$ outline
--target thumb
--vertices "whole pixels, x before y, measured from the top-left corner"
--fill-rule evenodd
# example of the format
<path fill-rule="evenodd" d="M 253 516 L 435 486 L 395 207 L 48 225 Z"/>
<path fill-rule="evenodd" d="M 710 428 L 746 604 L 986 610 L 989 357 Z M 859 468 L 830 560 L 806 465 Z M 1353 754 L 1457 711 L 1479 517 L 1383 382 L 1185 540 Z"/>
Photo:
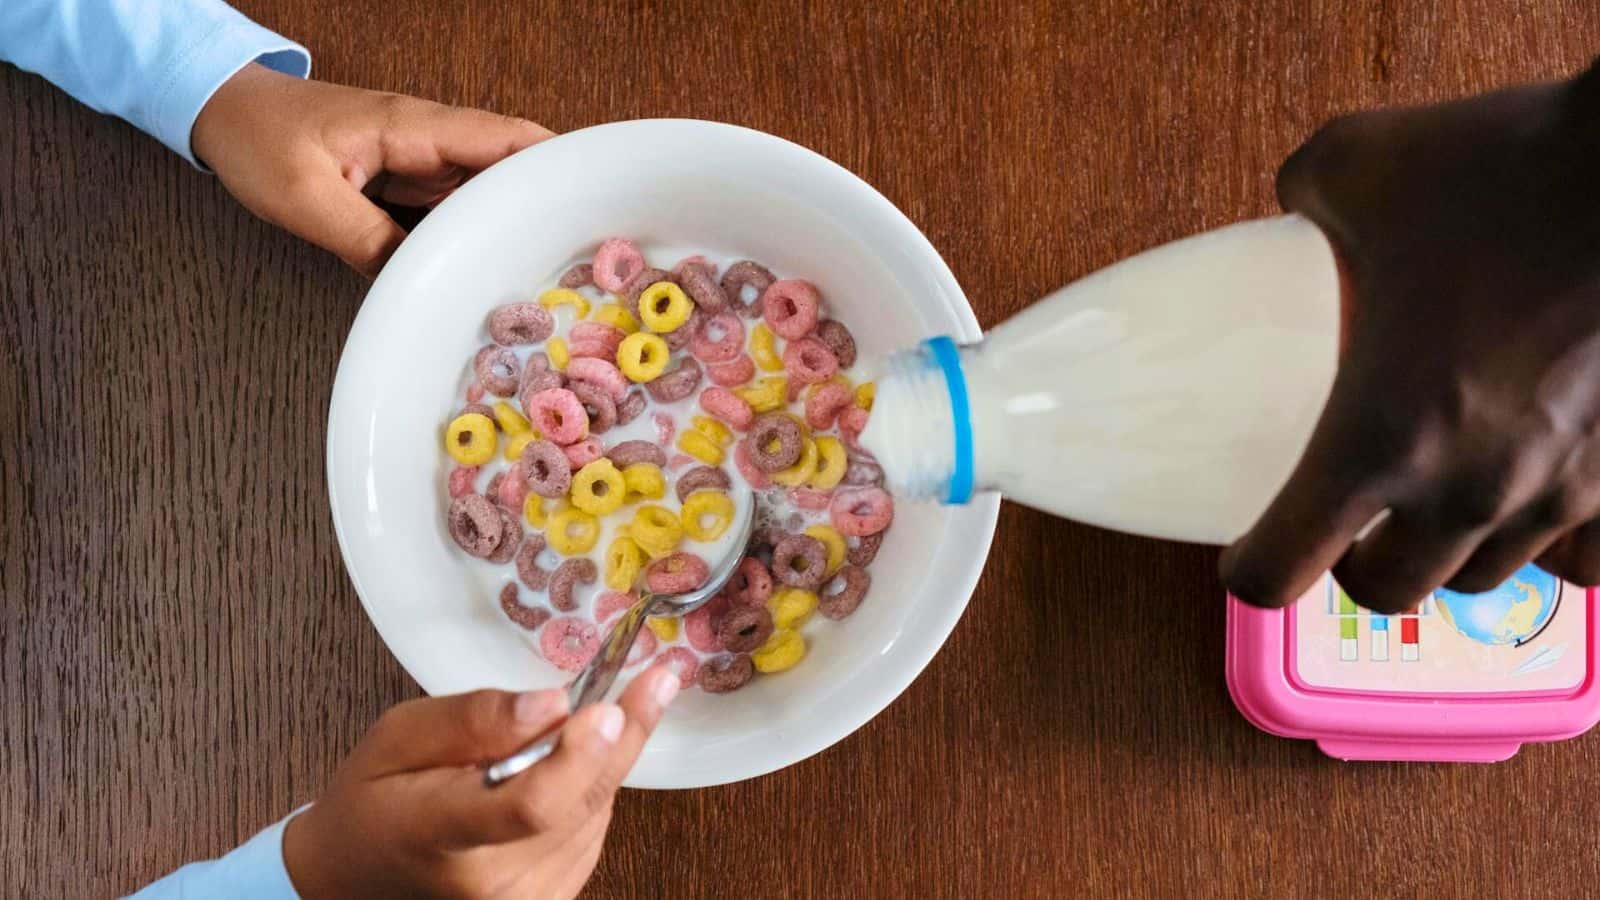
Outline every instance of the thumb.
<path fill-rule="evenodd" d="M 330 169 L 324 176 L 313 179 L 303 186 L 289 190 L 272 218 L 294 234 L 335 254 L 344 262 L 368 278 L 374 278 L 406 236 L 406 232 L 386 213 L 360 192 L 357 186 Z"/>
<path fill-rule="evenodd" d="M 465 694 L 418 699 L 399 704 L 384 713 L 351 755 L 349 767 L 361 777 L 369 778 L 436 767 L 477 765 L 513 753 L 560 723 L 567 714 L 568 702 L 563 688 L 521 693 L 485 689 Z"/>

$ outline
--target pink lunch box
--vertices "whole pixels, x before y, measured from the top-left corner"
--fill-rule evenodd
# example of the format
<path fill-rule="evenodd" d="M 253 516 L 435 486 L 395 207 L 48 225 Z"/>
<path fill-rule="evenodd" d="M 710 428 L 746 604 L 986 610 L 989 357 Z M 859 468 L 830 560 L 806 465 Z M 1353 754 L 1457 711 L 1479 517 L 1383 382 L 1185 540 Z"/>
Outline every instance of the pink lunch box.
<path fill-rule="evenodd" d="M 1411 615 L 1383 617 L 1362 609 L 1328 575 L 1292 606 L 1276 611 L 1253 608 L 1230 596 L 1227 601 L 1226 678 L 1235 706 L 1256 726 L 1275 735 L 1314 740 L 1323 752 L 1338 759 L 1458 762 L 1494 762 L 1513 756 L 1524 742 L 1560 740 L 1584 733 L 1600 719 L 1600 690 L 1596 683 L 1596 594 L 1527 565 L 1497 590 L 1469 596 L 1440 589 L 1423 600 Z"/>

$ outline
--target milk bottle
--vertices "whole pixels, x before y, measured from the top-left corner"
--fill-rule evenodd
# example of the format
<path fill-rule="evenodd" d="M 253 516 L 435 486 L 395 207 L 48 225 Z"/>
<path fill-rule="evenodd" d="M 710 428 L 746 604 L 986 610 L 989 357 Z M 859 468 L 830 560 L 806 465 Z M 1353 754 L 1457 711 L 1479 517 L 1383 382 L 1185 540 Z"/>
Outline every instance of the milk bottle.
<path fill-rule="evenodd" d="M 959 345 L 940 337 L 887 359 L 862 443 L 881 463 L 890 489 L 905 498 L 963 503 L 976 491 L 998 491 L 1010 499 L 1073 520 L 1161 538 L 1219 544 L 1231 542 L 1249 527 L 1283 485 L 1309 440 L 1335 373 L 1340 315 L 1338 276 L 1330 247 L 1318 228 L 1296 215 L 1236 224 L 1150 250 L 1070 284 L 1000 325 L 975 344 Z"/>

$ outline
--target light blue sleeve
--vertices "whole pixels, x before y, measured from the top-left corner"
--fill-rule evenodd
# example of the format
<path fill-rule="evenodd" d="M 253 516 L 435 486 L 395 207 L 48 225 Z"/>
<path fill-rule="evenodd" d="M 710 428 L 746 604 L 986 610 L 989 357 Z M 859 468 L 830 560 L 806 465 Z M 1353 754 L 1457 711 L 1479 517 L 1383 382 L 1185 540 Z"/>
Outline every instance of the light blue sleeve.
<path fill-rule="evenodd" d="M 39 74 L 91 108 L 123 118 L 153 136 L 198 167 L 190 142 L 191 129 L 203 105 L 223 82 L 252 60 L 298 78 L 308 76 L 311 58 L 303 47 L 261 27 L 219 0 L 0 0 L 0 60 Z"/>
<path fill-rule="evenodd" d="M 291 815 L 258 833 L 226 855 L 214 860 L 192 863 L 147 886 L 132 896 L 132 900 L 285 900 L 299 900 L 287 873 L 282 854 L 282 837 Z"/>

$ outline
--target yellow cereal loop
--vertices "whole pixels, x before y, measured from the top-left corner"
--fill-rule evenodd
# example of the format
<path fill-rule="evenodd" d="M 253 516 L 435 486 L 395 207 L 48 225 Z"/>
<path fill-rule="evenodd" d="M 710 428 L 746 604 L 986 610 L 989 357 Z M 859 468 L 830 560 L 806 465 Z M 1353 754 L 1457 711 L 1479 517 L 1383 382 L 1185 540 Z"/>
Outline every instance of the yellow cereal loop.
<path fill-rule="evenodd" d="M 668 643 L 675 641 L 679 633 L 679 619 L 672 617 L 652 617 L 646 619 L 646 624 L 655 634 L 661 642 Z"/>
<path fill-rule="evenodd" d="M 625 592 L 631 589 L 637 580 L 644 564 L 644 553 L 637 543 L 630 537 L 616 537 L 608 547 L 604 562 L 604 583 L 612 590 Z"/>
<path fill-rule="evenodd" d="M 559 371 L 565 371 L 570 360 L 569 348 L 565 339 L 558 336 L 549 339 L 546 343 L 546 352 L 554 368 Z"/>
<path fill-rule="evenodd" d="M 809 479 L 810 486 L 822 490 L 831 490 L 840 483 L 848 467 L 848 457 L 845 447 L 839 439 L 831 436 L 821 436 L 814 439 L 819 459 L 816 471 Z"/>
<path fill-rule="evenodd" d="M 531 426 L 529 422 L 515 407 L 503 400 L 495 402 L 493 407 L 494 417 L 500 428 L 508 434 L 515 435 L 531 430 Z"/>
<path fill-rule="evenodd" d="M 791 467 L 771 474 L 771 480 L 775 483 L 788 487 L 797 487 L 809 480 L 816 472 L 819 458 L 816 442 L 808 438 L 802 438 L 803 449 L 800 459 Z"/>
<path fill-rule="evenodd" d="M 759 413 L 767 412 L 783 408 L 787 402 L 788 379 L 784 376 L 768 376 L 758 379 L 754 385 L 734 389 L 734 393 L 749 404 L 754 412 Z"/>
<path fill-rule="evenodd" d="M 510 435 L 504 455 L 507 460 L 514 462 L 520 459 L 521 455 L 527 444 L 539 438 L 538 432 L 530 430 Z"/>
<path fill-rule="evenodd" d="M 480 413 L 468 413 L 457 417 L 447 426 L 445 442 L 447 453 L 456 461 L 464 465 L 479 465 L 489 462 L 493 457 L 497 448 L 497 437 L 493 421 Z"/>
<path fill-rule="evenodd" d="M 572 505 L 594 516 L 603 516 L 615 511 L 623 505 L 627 489 L 624 477 L 609 458 L 601 457 L 583 466 L 574 476 L 570 492 Z"/>
<path fill-rule="evenodd" d="M 781 630 L 796 630 L 807 621 L 818 606 L 819 600 L 818 595 L 814 592 L 792 587 L 784 587 L 773 593 L 767 603 L 767 607 L 772 616 L 775 628 Z"/>
<path fill-rule="evenodd" d="M 694 304 L 678 285 L 666 281 L 653 283 L 639 295 L 639 316 L 645 326 L 656 333 L 672 332 L 687 322 L 694 309 Z"/>
<path fill-rule="evenodd" d="M 698 415 L 691 418 L 692 427 L 703 434 L 721 447 L 725 447 L 732 443 L 733 433 L 729 427 L 717 419 L 708 416 Z"/>
<path fill-rule="evenodd" d="M 635 542 L 652 558 L 659 559 L 671 554 L 682 541 L 682 526 L 678 515 L 660 505 L 646 504 L 638 508 L 629 526 L 629 533 Z"/>
<path fill-rule="evenodd" d="M 798 632 L 786 629 L 775 630 L 763 645 L 751 654 L 751 659 L 758 671 L 769 674 L 786 670 L 798 664 L 805 655 L 806 647 L 804 640 Z"/>
<path fill-rule="evenodd" d="M 622 472 L 626 489 L 626 502 L 636 502 L 642 499 L 660 499 L 665 495 L 666 485 L 663 473 L 657 465 L 645 461 L 627 466 Z"/>
<path fill-rule="evenodd" d="M 830 525 L 819 523 L 806 528 L 804 533 L 823 544 L 827 554 L 826 575 L 831 576 L 841 568 L 845 560 L 848 548 L 846 540 L 840 532 Z"/>
<path fill-rule="evenodd" d="M 663 339 L 646 331 L 627 335 L 619 345 L 616 356 L 617 366 L 634 383 L 643 383 L 653 380 L 664 372 L 670 360 L 670 349 Z"/>
<path fill-rule="evenodd" d="M 763 321 L 753 326 L 750 339 L 750 353 L 757 365 L 763 370 L 776 372 L 784 369 L 783 361 L 776 349 L 775 335 Z"/>
<path fill-rule="evenodd" d="M 610 326 L 626 334 L 631 334 L 640 330 L 640 323 L 627 308 L 619 304 L 613 303 L 600 306 L 594 312 L 593 321 Z"/>
<path fill-rule="evenodd" d="M 595 517 L 579 509 L 569 507 L 552 513 L 547 518 L 546 536 L 549 546 L 564 556 L 575 556 L 584 554 L 592 550 L 598 539 L 600 530 L 598 521 Z"/>
<path fill-rule="evenodd" d="M 678 437 L 676 446 L 685 453 L 694 458 L 709 465 L 720 465 L 724 458 L 724 450 L 704 434 L 695 430 L 685 430 Z"/>
<path fill-rule="evenodd" d="M 856 388 L 854 396 L 855 405 L 864 410 L 871 411 L 875 397 L 875 382 L 864 382 Z"/>
<path fill-rule="evenodd" d="M 555 288 L 545 291 L 539 298 L 539 303 L 547 309 L 552 309 L 564 305 L 574 306 L 576 319 L 584 319 L 589 313 L 590 307 L 589 300 L 575 290 L 564 288 Z"/>
<path fill-rule="evenodd" d="M 683 532 L 691 539 L 702 542 L 714 541 L 724 533 L 732 523 L 734 512 L 734 503 L 727 494 L 719 491 L 701 490 L 692 494 L 684 501 L 680 515 Z M 705 522 L 709 516 L 710 523 Z"/>
<path fill-rule="evenodd" d="M 523 515 L 529 525 L 536 529 L 543 529 L 546 523 L 546 513 L 544 509 L 543 498 L 530 492 L 526 496 L 523 508 Z"/>

